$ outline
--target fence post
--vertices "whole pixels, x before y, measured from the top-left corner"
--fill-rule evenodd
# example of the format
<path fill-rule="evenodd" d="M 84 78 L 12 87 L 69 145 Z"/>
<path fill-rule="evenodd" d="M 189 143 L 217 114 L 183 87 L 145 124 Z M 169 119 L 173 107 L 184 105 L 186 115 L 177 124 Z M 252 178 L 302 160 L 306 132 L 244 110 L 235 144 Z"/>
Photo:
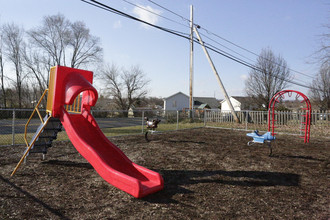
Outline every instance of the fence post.
<path fill-rule="evenodd" d="M 245 118 L 245 122 L 246 126 L 245 124 L 245 130 L 248 130 L 248 123 L 249 111 L 246 111 Z"/>
<path fill-rule="evenodd" d="M 142 121 L 141 119 L 142 123 L 141 127 L 142 129 L 142 133 L 144 133 L 144 110 L 142 110 Z"/>
<path fill-rule="evenodd" d="M 179 111 L 177 109 L 177 119 L 176 130 L 180 129 L 179 128 Z"/>
<path fill-rule="evenodd" d="M 12 126 L 12 145 L 15 145 L 15 110 L 13 110 Z"/>
<path fill-rule="evenodd" d="M 204 112 L 204 127 L 206 127 L 206 119 L 207 109 L 205 109 Z"/>

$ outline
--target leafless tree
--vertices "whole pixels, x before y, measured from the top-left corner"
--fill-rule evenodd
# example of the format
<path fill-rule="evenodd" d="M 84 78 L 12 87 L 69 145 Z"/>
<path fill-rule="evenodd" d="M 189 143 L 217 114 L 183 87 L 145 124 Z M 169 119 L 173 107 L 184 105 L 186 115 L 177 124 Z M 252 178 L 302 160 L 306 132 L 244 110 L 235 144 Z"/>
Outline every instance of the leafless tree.
<path fill-rule="evenodd" d="M 22 106 L 22 95 L 23 81 L 26 76 L 23 72 L 23 62 L 22 57 L 25 45 L 23 38 L 24 32 L 23 28 L 21 28 L 14 24 L 5 24 L 3 27 L 2 31 L 4 40 L 4 49 L 6 57 L 12 64 L 14 67 L 16 78 L 14 81 L 15 86 L 18 98 L 18 107 L 21 108 Z"/>
<path fill-rule="evenodd" d="M 3 38 L 2 27 L 0 27 L 0 74 L 1 90 L 2 96 L 3 108 L 5 108 L 7 107 L 6 94 L 5 84 L 4 63 L 3 45 Z"/>
<path fill-rule="evenodd" d="M 320 69 L 318 74 L 310 86 L 311 87 L 313 88 L 309 91 L 311 99 L 311 100 L 317 104 L 321 110 L 329 110 L 330 108 L 330 64 L 328 63 L 323 63 Z"/>
<path fill-rule="evenodd" d="M 269 49 L 263 49 L 260 54 L 255 65 L 257 69 L 252 69 L 249 74 L 248 78 L 245 82 L 245 90 L 248 96 L 253 97 L 258 107 L 258 108 L 265 109 L 270 101 L 273 95 L 282 90 L 288 86 L 288 81 L 292 78 L 287 64 L 285 60 L 280 56 L 275 56 L 273 52 Z"/>
<path fill-rule="evenodd" d="M 319 44 L 320 44 L 318 49 L 313 55 L 313 57 L 316 62 L 317 63 L 321 65 L 319 66 L 324 66 L 325 64 L 330 65 L 330 24 L 326 24 L 328 25 L 324 25 L 325 31 L 325 33 L 321 34 L 319 40 Z"/>
<path fill-rule="evenodd" d="M 69 46 L 70 45 L 72 50 L 71 63 L 71 67 L 74 68 L 80 68 L 78 67 L 84 64 L 85 66 L 90 63 L 96 63 L 102 60 L 102 48 L 98 45 L 100 45 L 100 40 L 96 37 L 91 35 L 89 30 L 83 22 L 77 21 L 79 22 L 74 22 L 71 26 L 71 32 L 72 36 L 69 42 Z"/>
<path fill-rule="evenodd" d="M 149 84 L 149 80 L 146 79 L 145 75 L 141 69 L 137 66 L 133 66 L 128 70 L 124 69 L 120 70 L 116 65 L 112 64 L 111 66 L 107 65 L 102 72 L 102 80 L 107 90 L 115 105 L 118 110 L 124 110 L 128 111 L 138 100 L 146 96 L 148 91 L 147 90 L 147 85 Z"/>
<path fill-rule="evenodd" d="M 27 45 L 26 49 L 23 56 L 25 70 L 28 76 L 29 83 L 30 87 L 28 88 L 30 93 L 31 101 L 33 103 L 32 107 L 34 106 L 36 101 L 40 98 L 43 93 L 48 86 L 48 74 L 50 70 L 51 64 L 49 63 L 50 57 L 40 55 L 39 51 L 34 49 L 33 45 Z M 41 103 L 44 107 L 46 103 L 46 99 L 43 99 Z"/>
<path fill-rule="evenodd" d="M 31 30 L 28 33 L 32 41 L 37 48 L 41 49 L 44 55 L 47 55 L 51 57 L 53 65 L 61 65 L 66 66 L 65 52 L 69 44 L 71 32 L 70 34 L 70 23 L 64 16 L 59 14 L 54 16 L 48 16 L 44 17 L 43 22 L 41 26 Z"/>
<path fill-rule="evenodd" d="M 48 16 L 44 17 L 43 23 L 40 27 L 33 29 L 28 32 L 32 43 L 41 51 L 44 56 L 51 58 L 51 62 L 53 66 L 56 65 L 69 66 L 74 68 L 78 68 L 82 65 L 86 66 L 91 63 L 102 61 L 102 48 L 99 46 L 100 42 L 99 38 L 91 35 L 89 30 L 83 22 L 78 22 L 72 23 L 59 13 L 58 15 Z"/>
<path fill-rule="evenodd" d="M 23 55 L 25 68 L 29 76 L 32 76 L 29 78 L 34 78 L 39 87 L 40 93 L 44 93 L 42 92 L 47 88 L 48 84 L 48 74 L 51 66 L 49 64 L 49 58 L 47 61 L 47 57 L 44 57 L 40 55 L 37 50 L 34 50 L 33 45 L 28 45 L 25 50 Z"/>

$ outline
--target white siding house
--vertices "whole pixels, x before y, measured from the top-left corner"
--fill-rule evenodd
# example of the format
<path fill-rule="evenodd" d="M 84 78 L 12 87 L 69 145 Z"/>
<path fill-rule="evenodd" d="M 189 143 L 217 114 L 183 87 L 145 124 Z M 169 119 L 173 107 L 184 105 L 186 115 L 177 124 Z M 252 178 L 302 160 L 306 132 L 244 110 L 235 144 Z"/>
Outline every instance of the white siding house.
<path fill-rule="evenodd" d="M 233 106 L 235 111 L 248 110 L 250 110 L 254 108 L 254 106 L 252 98 L 249 97 L 233 96 L 229 98 Z M 224 100 L 220 102 L 221 106 L 221 111 L 230 111 L 229 105 L 227 101 L 224 98 Z"/>
<path fill-rule="evenodd" d="M 233 106 L 235 111 L 241 111 L 241 103 L 237 100 L 232 97 L 230 97 L 230 100 Z M 222 102 L 221 100 L 221 111 L 230 111 L 229 105 L 227 101 L 226 100 L 225 98 Z"/>
<path fill-rule="evenodd" d="M 175 94 L 166 98 L 164 98 L 164 109 L 165 111 L 170 110 L 181 110 L 185 108 L 189 108 L 189 96 L 188 96 L 181 92 L 179 92 Z"/>

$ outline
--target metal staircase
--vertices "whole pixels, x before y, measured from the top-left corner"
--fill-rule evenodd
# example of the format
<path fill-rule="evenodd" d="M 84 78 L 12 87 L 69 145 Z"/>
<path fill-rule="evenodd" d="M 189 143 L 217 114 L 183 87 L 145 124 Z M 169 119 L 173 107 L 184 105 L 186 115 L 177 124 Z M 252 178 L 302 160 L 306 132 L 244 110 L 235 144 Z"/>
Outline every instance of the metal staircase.
<path fill-rule="evenodd" d="M 46 89 L 41 97 L 32 113 L 25 126 L 25 130 L 24 139 L 26 144 L 26 148 L 23 155 L 10 176 L 13 176 L 23 161 L 25 161 L 29 153 L 42 153 L 44 159 L 47 152 L 48 148 L 52 146 L 52 142 L 57 138 L 57 133 L 62 130 L 62 125 L 58 118 L 52 118 L 51 113 L 47 108 L 46 110 L 47 114 L 43 119 L 38 108 L 42 100 L 45 96 L 49 89 Z M 31 121 L 31 120 L 35 113 L 37 113 L 41 122 L 37 130 L 32 138 L 30 142 L 28 142 L 27 129 Z"/>
<path fill-rule="evenodd" d="M 46 153 L 47 155 L 48 147 L 49 149 L 52 145 L 52 141 L 57 139 L 57 135 L 62 129 L 62 125 L 59 119 L 58 118 L 54 118 L 50 116 L 47 114 L 43 119 L 43 120 L 37 130 L 29 144 L 29 146 L 32 146 L 27 155 L 28 157 L 29 153 L 41 153 L 43 154 L 43 158 L 44 160 Z M 27 147 L 26 150 L 27 152 L 29 147 Z"/>

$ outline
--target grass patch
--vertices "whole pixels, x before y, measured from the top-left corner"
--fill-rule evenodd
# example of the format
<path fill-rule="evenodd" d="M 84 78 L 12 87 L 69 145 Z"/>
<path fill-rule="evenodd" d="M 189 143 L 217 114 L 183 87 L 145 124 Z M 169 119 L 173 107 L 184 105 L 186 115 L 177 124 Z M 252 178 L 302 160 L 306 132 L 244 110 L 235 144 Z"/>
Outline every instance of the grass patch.
<path fill-rule="evenodd" d="M 136 134 L 140 134 L 142 133 L 142 129 L 141 125 L 137 126 L 124 127 L 114 128 L 107 128 L 101 129 L 103 133 L 104 133 L 106 137 L 110 137 L 123 135 Z M 179 123 L 178 125 L 175 123 L 170 123 L 166 124 L 160 124 L 157 130 L 161 132 L 177 130 L 178 129 L 187 129 L 199 127 L 203 127 L 205 125 L 202 123 Z M 5 135 L 0 135 L 0 145 L 12 145 L 12 134 L 7 134 Z M 24 136 L 24 134 L 15 134 L 15 145 L 25 145 Z M 64 141 L 69 140 L 69 139 L 65 131 L 61 131 L 63 132 L 59 132 L 56 141 Z M 29 133 L 28 132 L 27 137 L 29 143 L 35 133 Z M 144 133 L 146 131 L 146 127 L 144 125 L 143 129 Z"/>

